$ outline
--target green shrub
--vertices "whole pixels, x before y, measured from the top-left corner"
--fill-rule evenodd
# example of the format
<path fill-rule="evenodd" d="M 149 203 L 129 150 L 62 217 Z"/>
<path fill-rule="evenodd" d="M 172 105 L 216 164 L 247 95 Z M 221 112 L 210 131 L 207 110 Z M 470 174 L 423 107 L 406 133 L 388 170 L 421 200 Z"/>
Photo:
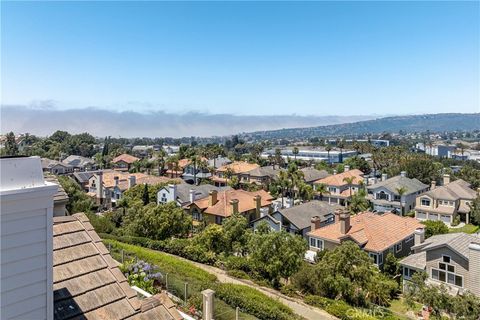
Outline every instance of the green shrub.
<path fill-rule="evenodd" d="M 297 318 L 291 309 L 279 302 L 254 289 L 247 286 L 234 284 L 218 284 L 215 288 L 216 294 L 219 298 L 231 306 L 238 307 L 246 312 L 259 318 L 259 319 L 270 320 L 289 320 Z"/>
<path fill-rule="evenodd" d="M 285 295 L 291 297 L 293 297 L 297 295 L 295 286 L 294 286 L 290 284 L 289 285 L 285 285 L 281 287 L 280 292 Z"/>
<path fill-rule="evenodd" d="M 245 272 L 241 270 L 228 270 L 227 273 L 230 276 L 241 279 L 250 279 L 250 276 Z"/>
<path fill-rule="evenodd" d="M 234 256 L 229 256 L 221 260 L 226 270 L 239 270 L 243 271 L 247 273 L 251 272 L 252 268 L 251 263 L 246 257 Z"/>

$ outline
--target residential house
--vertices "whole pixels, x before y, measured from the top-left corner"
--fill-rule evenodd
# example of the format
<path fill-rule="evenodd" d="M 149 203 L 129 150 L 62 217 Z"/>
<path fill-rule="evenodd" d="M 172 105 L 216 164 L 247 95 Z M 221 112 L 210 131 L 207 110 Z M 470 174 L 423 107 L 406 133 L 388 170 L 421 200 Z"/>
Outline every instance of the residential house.
<path fill-rule="evenodd" d="M 420 220 L 440 220 L 450 226 L 458 216 L 461 222 L 469 223 L 470 219 L 469 215 L 470 211 L 469 205 L 479 194 L 470 188 L 470 184 L 461 179 L 450 182 L 450 175 L 444 175 L 443 180 L 443 185 L 438 187 L 436 186 L 436 182 L 432 181 L 431 187 L 429 191 L 421 194 L 416 198 L 415 213 L 415 217 Z"/>
<path fill-rule="evenodd" d="M 300 169 L 304 176 L 304 182 L 310 185 L 313 185 L 315 181 L 326 178 L 327 177 L 332 175 L 325 170 L 318 170 L 312 167 L 307 167 Z"/>
<path fill-rule="evenodd" d="M 117 170 L 126 171 L 130 170 L 131 166 L 134 162 L 139 161 L 140 159 L 134 156 L 127 154 L 123 154 L 116 157 L 111 161 Z"/>
<path fill-rule="evenodd" d="M 214 191 L 220 192 L 228 190 L 233 190 L 229 187 L 217 187 L 209 184 L 194 186 L 196 185 L 182 184 L 169 184 L 158 191 L 157 196 L 157 204 L 165 204 L 169 202 L 174 201 L 181 207 L 185 206 L 194 202 L 205 198 L 209 196 L 210 191 L 216 190 Z"/>
<path fill-rule="evenodd" d="M 166 164 L 166 173 L 165 171 L 166 176 L 168 176 L 172 178 L 177 178 L 182 176 L 184 172 L 184 169 L 191 163 L 191 159 L 180 159 L 177 163 L 173 163 L 171 162 Z"/>
<path fill-rule="evenodd" d="M 403 215 L 407 212 L 411 211 L 415 207 L 416 197 L 421 193 L 428 191 L 429 186 L 416 179 L 411 179 L 406 176 L 406 172 L 402 171 L 400 175 L 388 179 L 386 174 L 382 174 L 382 181 L 367 186 L 368 198 L 373 204 L 374 211 L 383 212 L 393 212 Z"/>
<path fill-rule="evenodd" d="M 208 167 L 211 167 L 217 169 L 225 165 L 232 163 L 232 162 L 229 158 L 225 157 L 217 156 L 219 157 L 213 158 L 208 160 Z"/>
<path fill-rule="evenodd" d="M 120 269 L 120 264 L 111 257 L 108 250 L 96 233 L 85 214 L 81 213 L 72 216 L 54 218 L 53 225 L 53 309 L 55 319 L 70 319 L 74 318 L 89 319 L 156 319 L 160 320 L 183 319 L 173 303 L 166 293 L 162 292 L 151 297 L 142 297 L 140 292 L 131 287 Z"/>
<path fill-rule="evenodd" d="M 354 242 L 367 252 L 375 264 L 381 267 L 383 264 L 386 256 L 390 251 L 398 258 L 406 256 L 410 252 L 411 248 L 414 244 L 414 234 L 417 229 L 423 229 L 424 225 L 414 218 L 398 216 L 392 213 L 378 214 L 370 212 L 365 212 L 352 216 L 348 213 L 338 209 L 335 213 L 337 217 L 335 223 L 321 228 L 320 219 L 315 217 L 311 219 L 311 231 L 307 234 L 309 238 L 310 251 L 320 251 L 326 249 L 332 249 L 344 242 L 349 240 Z"/>
<path fill-rule="evenodd" d="M 88 188 L 89 189 L 88 194 L 93 197 L 98 205 L 101 205 L 106 208 L 110 208 L 116 205 L 116 203 L 122 196 L 125 191 L 138 184 L 155 185 L 161 183 L 170 183 L 173 181 L 177 183 L 182 183 L 183 181 L 179 179 L 172 179 L 165 177 L 154 176 L 141 173 L 134 173 L 130 174 L 125 172 L 110 170 L 95 172 L 89 179 Z"/>
<path fill-rule="evenodd" d="M 256 220 L 262 215 L 269 213 L 272 200 L 271 194 L 263 190 L 254 192 L 250 192 L 242 190 L 232 190 L 218 192 L 215 190 L 210 191 L 208 197 L 195 201 L 184 208 L 192 214 L 194 220 L 198 222 L 202 221 L 206 224 L 213 224 L 211 223 L 221 224 L 224 219 L 229 217 L 233 214 L 238 213 L 246 217 L 249 222 Z"/>
<path fill-rule="evenodd" d="M 89 182 L 89 179 L 95 174 L 102 170 L 98 170 L 96 171 L 82 171 L 74 172 L 72 175 L 72 176 L 77 183 L 81 186 L 84 191 L 88 192 L 89 188 L 88 186 Z M 108 170 L 104 170 L 104 172 L 106 171 Z"/>
<path fill-rule="evenodd" d="M 262 166 L 264 167 L 259 167 L 241 174 L 240 173 L 241 182 L 246 183 L 250 183 L 260 185 L 266 187 L 273 181 L 277 178 L 281 170 L 272 166 Z"/>
<path fill-rule="evenodd" d="M 419 232 L 416 238 L 415 246 L 412 247 L 412 254 L 399 261 L 403 271 L 404 287 L 408 285 L 409 281 L 415 272 L 426 272 L 428 276 L 427 283 L 446 285 L 452 295 L 461 294 L 468 291 L 480 297 L 480 236 L 461 233 L 455 233 L 436 235 L 424 240 L 424 233 Z"/>
<path fill-rule="evenodd" d="M 241 161 L 235 161 L 235 162 L 225 165 L 217 169 L 215 173 L 211 178 L 216 186 L 227 186 L 229 177 L 228 176 L 229 171 L 233 176 L 237 176 L 240 182 L 248 182 L 248 176 L 247 172 L 260 167 L 258 164 L 252 164 L 247 162 Z"/>
<path fill-rule="evenodd" d="M 96 170 L 97 166 L 94 160 L 90 158 L 87 158 L 82 156 L 74 155 L 70 155 L 61 162 L 71 167 L 73 167 L 74 171 L 87 171 Z"/>
<path fill-rule="evenodd" d="M 335 210 L 342 208 L 341 206 L 329 204 L 323 201 L 314 200 L 309 202 L 304 203 L 287 208 L 277 210 L 271 214 L 266 215 L 254 221 L 253 224 L 254 230 L 261 223 L 264 221 L 270 225 L 271 229 L 277 231 L 284 230 L 288 232 L 300 235 L 303 237 L 307 238 L 307 234 L 311 229 L 311 220 L 315 217 L 319 217 L 319 227 L 323 227 L 327 225 L 335 222 Z"/>
<path fill-rule="evenodd" d="M 58 189 L 53 198 L 54 199 L 53 214 L 54 217 L 60 216 L 64 216 L 68 215 L 68 212 L 66 206 L 68 204 L 69 198 L 67 194 L 62 186 L 59 182 L 56 176 L 51 175 L 47 175 L 43 178 L 47 181 L 54 184 L 58 185 Z"/>
<path fill-rule="evenodd" d="M 72 173 L 75 170 L 72 166 L 65 164 L 59 161 L 53 160 L 46 158 L 42 158 L 41 161 L 43 171 L 51 174 L 60 175 Z"/>
<path fill-rule="evenodd" d="M 330 203 L 334 203 L 342 205 L 346 205 L 351 196 L 355 194 L 363 183 L 363 172 L 357 169 L 350 170 L 347 164 L 343 173 L 334 174 L 325 178 L 314 181 L 314 189 L 316 190 L 318 185 L 325 185 L 327 189 L 328 193 L 322 195 L 321 200 L 327 201 Z M 350 185 L 347 181 L 348 179 L 352 179 L 352 183 Z"/>
<path fill-rule="evenodd" d="M 200 180 L 207 179 L 211 177 L 211 173 L 208 167 L 208 159 L 202 157 L 199 161 L 195 161 L 195 164 L 191 159 L 186 159 L 187 161 L 183 168 L 183 172 L 182 177 L 185 182 L 192 184 L 198 184 Z"/>

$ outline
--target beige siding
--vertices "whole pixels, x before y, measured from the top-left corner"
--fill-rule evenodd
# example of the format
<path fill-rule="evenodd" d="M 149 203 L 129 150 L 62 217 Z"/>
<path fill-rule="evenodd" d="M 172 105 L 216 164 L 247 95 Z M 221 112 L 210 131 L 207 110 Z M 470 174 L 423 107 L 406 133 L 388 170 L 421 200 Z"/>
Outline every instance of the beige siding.
<path fill-rule="evenodd" d="M 480 296 L 480 244 L 470 244 L 469 249 L 469 262 L 470 276 L 468 279 L 467 285 L 467 289 L 469 290 L 478 296 Z"/>

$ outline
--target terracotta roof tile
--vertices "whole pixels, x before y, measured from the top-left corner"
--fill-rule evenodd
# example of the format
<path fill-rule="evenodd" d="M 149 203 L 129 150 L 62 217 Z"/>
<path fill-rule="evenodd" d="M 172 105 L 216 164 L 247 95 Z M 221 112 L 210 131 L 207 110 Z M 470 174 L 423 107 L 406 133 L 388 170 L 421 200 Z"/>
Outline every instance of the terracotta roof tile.
<path fill-rule="evenodd" d="M 130 164 L 134 163 L 135 162 L 140 160 L 140 159 L 134 156 L 127 154 L 123 154 L 118 156 L 112 160 L 112 163 L 123 162 Z"/>
<path fill-rule="evenodd" d="M 220 192 L 217 195 L 217 202 L 210 206 L 209 203 L 210 196 L 196 201 L 193 203 L 196 205 L 206 213 L 226 217 L 232 216 L 231 206 L 230 201 L 235 199 L 239 201 L 238 208 L 240 213 L 255 209 L 254 197 L 258 195 L 261 197 L 261 207 L 263 207 L 271 205 L 273 198 L 269 193 L 263 190 L 252 192 L 241 190 L 235 190 L 233 189 Z"/>
<path fill-rule="evenodd" d="M 387 249 L 402 240 L 412 235 L 417 228 L 424 228 L 424 225 L 419 222 L 414 218 L 398 216 L 392 213 L 388 213 L 381 215 L 370 212 L 364 212 L 350 217 L 350 228 L 346 234 L 342 234 L 340 230 L 340 221 L 315 230 L 307 234 L 311 236 L 329 240 L 338 243 L 349 238 L 360 244 L 365 244 L 365 249 L 369 251 L 379 252 Z"/>
<path fill-rule="evenodd" d="M 237 161 L 230 164 L 225 165 L 217 169 L 218 172 L 224 172 L 228 170 L 226 169 L 232 169 L 232 170 L 235 174 L 244 173 L 260 167 L 258 164 L 253 164 L 246 162 L 241 161 Z"/>
<path fill-rule="evenodd" d="M 329 176 L 325 178 L 321 179 L 315 181 L 314 184 L 323 184 L 333 186 L 343 186 L 347 184 L 344 180 L 345 178 L 354 177 L 354 181 L 352 182 L 355 184 L 359 184 L 361 180 L 362 182 L 364 173 L 361 171 L 357 169 L 351 169 L 353 170 L 345 171 L 345 172 L 334 175 Z"/>

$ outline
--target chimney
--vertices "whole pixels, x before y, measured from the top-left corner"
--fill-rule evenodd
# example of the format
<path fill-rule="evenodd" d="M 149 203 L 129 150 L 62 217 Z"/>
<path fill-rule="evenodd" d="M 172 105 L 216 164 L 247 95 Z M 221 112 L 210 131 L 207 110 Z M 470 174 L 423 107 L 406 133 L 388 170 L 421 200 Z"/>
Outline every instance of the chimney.
<path fill-rule="evenodd" d="M 310 232 L 311 232 L 315 230 L 320 228 L 320 223 L 321 221 L 319 216 L 315 216 L 311 218 L 311 227 Z"/>
<path fill-rule="evenodd" d="M 436 188 L 436 181 L 434 180 L 432 181 L 431 182 L 431 188 L 430 189 L 432 190 Z"/>
<path fill-rule="evenodd" d="M 209 193 L 209 206 L 212 206 L 216 204 L 217 202 L 217 196 L 218 192 L 215 190 L 211 190 Z"/>
<path fill-rule="evenodd" d="M 446 185 L 450 183 L 450 175 L 448 174 L 444 174 L 443 177 L 443 185 Z"/>
<path fill-rule="evenodd" d="M 350 227 L 350 214 L 348 213 L 343 212 L 339 215 L 340 229 L 341 234 L 345 234 L 349 231 Z"/>
<path fill-rule="evenodd" d="M 388 175 L 386 174 L 382 174 L 382 179 L 381 177 L 382 181 L 386 181 L 388 177 Z"/>
<path fill-rule="evenodd" d="M 132 175 L 131 174 L 128 178 L 128 189 L 129 189 L 135 186 L 136 184 L 136 176 Z"/>
<path fill-rule="evenodd" d="M 335 168 L 333 171 L 333 175 L 336 175 L 337 174 L 337 170 Z"/>
<path fill-rule="evenodd" d="M 402 177 L 406 177 L 406 171 L 401 171 L 400 176 Z"/>
<path fill-rule="evenodd" d="M 231 200 L 230 201 L 231 209 L 231 213 L 232 215 L 235 214 L 239 213 L 239 206 L 238 208 L 239 200 L 237 199 L 233 199 Z"/>
<path fill-rule="evenodd" d="M 350 166 L 349 165 L 345 165 L 344 168 L 344 172 L 346 172 L 350 170 Z"/>
<path fill-rule="evenodd" d="M 97 199 L 102 199 L 103 197 L 103 173 L 104 172 L 100 171 L 99 172 L 95 174 L 96 186 L 96 195 Z"/>
<path fill-rule="evenodd" d="M 169 184 L 168 186 L 169 190 L 169 194 L 170 193 L 172 197 L 172 201 L 176 201 L 177 195 L 176 185 L 174 184 Z"/>
<path fill-rule="evenodd" d="M 197 192 L 193 189 L 190 189 L 189 198 L 190 203 L 191 203 L 195 202 L 196 198 L 195 200 L 195 192 Z"/>
<path fill-rule="evenodd" d="M 417 228 L 414 233 L 414 244 L 415 246 L 420 244 L 424 242 L 425 238 L 425 230 L 422 228 Z"/>
<path fill-rule="evenodd" d="M 256 212 L 256 215 L 259 216 L 260 216 L 261 204 L 261 197 L 260 195 L 256 195 L 255 197 L 254 195 L 253 201 L 254 199 L 254 204 Z"/>
<path fill-rule="evenodd" d="M 118 187 L 119 179 L 118 175 L 117 177 L 116 175 L 114 178 L 114 183 L 115 187 Z"/>
<path fill-rule="evenodd" d="M 470 289 L 475 295 L 480 296 L 480 272 L 478 272 L 480 269 L 480 243 L 476 242 L 471 242 L 468 247 L 469 255 L 469 270 L 478 270 L 475 272 L 470 271 L 470 281 L 471 285 Z"/>
<path fill-rule="evenodd" d="M 287 208 L 290 208 L 294 206 L 294 199 L 292 198 L 287 198 Z"/>
<path fill-rule="evenodd" d="M 2 318 L 39 319 L 54 319 L 53 304 L 53 261 L 52 257 L 53 247 L 53 217 L 54 197 L 59 185 L 44 181 L 40 158 L 35 157 L 0 158 L 0 220 L 2 236 L 1 243 L 1 279 L 0 286 Z M 32 277 L 42 281 L 37 282 L 31 281 Z M 21 295 L 22 302 L 18 302 Z"/>
<path fill-rule="evenodd" d="M 210 289 L 207 289 L 201 292 L 203 297 L 203 304 L 202 310 L 203 320 L 213 320 L 214 300 L 214 291 Z"/>

